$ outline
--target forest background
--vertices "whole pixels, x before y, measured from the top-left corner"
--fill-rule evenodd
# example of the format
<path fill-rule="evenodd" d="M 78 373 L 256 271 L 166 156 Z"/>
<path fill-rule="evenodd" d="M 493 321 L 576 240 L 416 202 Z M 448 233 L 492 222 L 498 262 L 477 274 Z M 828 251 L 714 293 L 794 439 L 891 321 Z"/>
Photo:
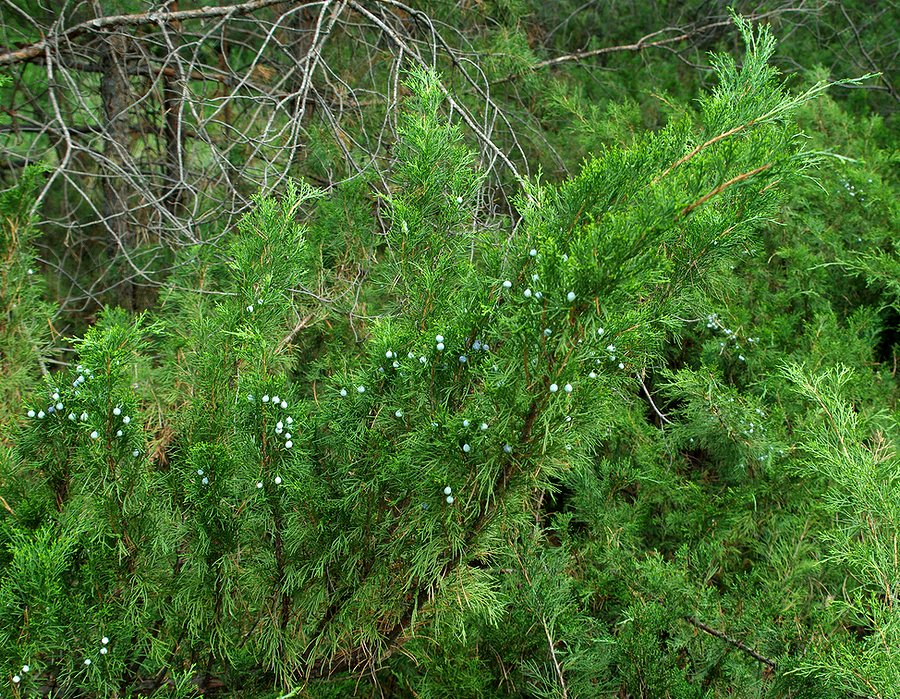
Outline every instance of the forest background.
<path fill-rule="evenodd" d="M 143 694 L 342 697 L 900 697 L 900 460 L 897 455 L 900 294 L 897 224 L 897 4 L 861 1 L 686 2 L 255 0 L 240 3 L 0 0 L 0 427 L 0 683 L 4 696 L 113 697 Z"/>

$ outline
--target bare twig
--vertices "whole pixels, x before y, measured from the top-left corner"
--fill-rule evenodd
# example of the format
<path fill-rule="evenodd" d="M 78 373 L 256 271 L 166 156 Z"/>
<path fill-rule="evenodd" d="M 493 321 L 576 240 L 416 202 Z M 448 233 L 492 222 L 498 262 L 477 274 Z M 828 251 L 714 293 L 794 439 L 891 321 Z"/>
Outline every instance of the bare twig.
<path fill-rule="evenodd" d="M 642 389 L 657 417 L 663 422 L 667 424 L 672 424 L 672 421 L 667 418 L 657 407 L 648 389 L 645 384 L 641 375 L 637 375 L 637 377 Z"/>
<path fill-rule="evenodd" d="M 0 48 L 0 65 L 6 65 L 15 82 L 2 107 L 9 120 L 0 126 L 0 176 L 14 181 L 28 162 L 46 162 L 49 172 L 33 207 L 42 237 L 37 240 L 46 269 L 60 279 L 61 312 L 79 312 L 113 299 L 153 297 L 128 290 L 159 285 L 186 262 L 169 251 L 200 244 L 215 245 L 253 205 L 254 194 L 275 195 L 289 177 L 310 176 L 324 189 L 374 171 L 381 194 L 390 193 L 386 175 L 396 134 L 401 72 L 404 62 L 433 67 L 445 61 L 464 78 L 467 95 L 451 94 L 448 81 L 441 85 L 450 107 L 482 143 L 486 171 L 502 163 L 518 180 L 527 160 L 512 125 L 492 96 L 476 62 L 448 41 L 428 14 L 395 0 L 356 4 L 352 12 L 344 0 L 293 1 L 259 0 L 182 11 L 170 0 L 160 11 L 104 16 L 66 26 L 76 7 L 63 2 L 51 23 L 10 11 L 4 27 L 10 46 L 18 33 L 23 40 L 17 48 Z M 349 49 L 359 55 L 354 73 L 335 70 L 334 56 Z M 494 134 L 497 124 L 505 125 L 504 141 L 514 145 L 515 164 Z M 317 146 L 328 133 L 342 160 Z M 95 73 L 108 88 L 107 100 L 99 99 Z M 35 66 L 41 66 L 46 77 L 35 80 Z M 478 108 L 462 98 L 476 95 Z M 125 48 L 110 55 L 103 46 Z M 375 220 L 386 230 L 378 208 Z"/>
<path fill-rule="evenodd" d="M 473 119 L 469 112 L 458 103 L 443 84 L 439 82 L 438 86 L 451 108 L 458 112 L 465 123 L 492 152 L 501 160 L 517 181 L 524 183 L 525 181 L 514 164 L 510 161 L 508 157 Z M 372 13 L 355 0 L 349 0 L 350 6 L 381 28 L 396 45 L 400 49 L 414 58 L 422 67 L 429 68 L 426 61 L 381 19 Z"/>
<path fill-rule="evenodd" d="M 42 55 L 58 41 L 62 40 L 69 41 L 87 32 L 126 26 L 137 26 L 149 24 L 166 23 L 196 19 L 228 18 L 250 13 L 272 6 L 282 4 L 285 0 L 253 0 L 249 2 L 217 7 L 204 7 L 199 9 L 174 12 L 162 11 L 100 17 L 76 25 L 58 35 L 47 38 L 18 49 L 0 54 L 0 65 L 7 65 L 35 59 Z M 313 5 L 321 3 L 312 2 L 305 4 Z"/>
<path fill-rule="evenodd" d="M 605 47 L 584 51 L 574 52 L 537 62 L 528 67 L 531 72 L 567 63 L 582 61 L 586 59 L 612 53 L 623 52 L 638 52 L 652 48 L 665 48 L 673 44 L 679 43 L 719 28 L 734 25 L 733 21 L 729 18 L 685 29 L 669 28 L 655 31 L 644 36 L 632 43 Z M 807 13 L 812 11 L 802 7 L 784 7 L 746 16 L 749 21 L 758 21 L 782 14 L 802 12 Z M 650 39 L 663 33 L 672 31 L 680 32 L 675 35 L 651 41 Z M 510 74 L 496 82 L 505 82 L 515 78 L 517 74 Z"/>
<path fill-rule="evenodd" d="M 542 616 L 541 620 L 549 646 L 552 659 L 557 676 L 558 677 L 562 694 L 562 699 L 568 699 L 568 694 L 567 689 L 562 669 L 557 657 L 555 650 L 555 643 L 552 637 L 545 618 Z"/>
<path fill-rule="evenodd" d="M 730 636 L 707 625 L 694 617 L 686 616 L 684 620 L 698 629 L 710 635 L 721 639 L 758 661 L 773 669 L 777 667 L 775 662 L 742 642 Z"/>

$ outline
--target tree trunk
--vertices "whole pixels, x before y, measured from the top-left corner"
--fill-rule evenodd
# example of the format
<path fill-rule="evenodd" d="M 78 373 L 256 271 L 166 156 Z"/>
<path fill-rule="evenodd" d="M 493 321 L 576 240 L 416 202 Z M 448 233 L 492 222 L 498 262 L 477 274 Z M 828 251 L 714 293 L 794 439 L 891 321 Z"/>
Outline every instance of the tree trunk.
<path fill-rule="evenodd" d="M 112 259 L 128 252 L 134 247 L 136 240 L 134 227 L 129 225 L 129 195 L 127 181 L 125 176 L 126 164 L 129 159 L 129 138 L 127 118 L 127 110 L 131 104 L 130 85 L 125 64 L 127 44 L 125 35 L 111 32 L 105 39 L 101 63 L 100 93 L 106 119 L 104 146 L 104 163 L 100 173 L 103 178 L 103 210 L 105 225 L 109 236 L 108 250 Z M 130 310 L 134 308 L 134 291 L 132 282 L 128 281 L 120 286 L 119 303 Z M 125 273 L 129 277 L 133 271 L 126 268 Z"/>

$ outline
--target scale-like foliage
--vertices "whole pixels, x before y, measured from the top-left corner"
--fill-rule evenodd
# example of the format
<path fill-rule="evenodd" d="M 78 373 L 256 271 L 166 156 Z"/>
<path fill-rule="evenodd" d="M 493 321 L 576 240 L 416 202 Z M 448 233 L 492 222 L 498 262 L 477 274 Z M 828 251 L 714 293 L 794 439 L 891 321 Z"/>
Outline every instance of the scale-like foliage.
<path fill-rule="evenodd" d="M 690 336 L 683 319 L 703 312 L 777 212 L 781 194 L 814 162 L 797 134 L 795 111 L 824 88 L 822 84 L 792 97 L 769 63 L 775 44 L 769 32 L 737 20 L 748 47 L 740 68 L 726 56 L 714 60 L 719 86 L 664 128 L 602 151 L 562 185 L 527 181 L 518 200 L 521 221 L 475 216 L 482 178 L 456 124 L 443 116 L 443 91 L 434 73 L 412 71 L 385 205 L 386 236 L 378 241 L 365 198 L 353 184 L 329 195 L 303 183 L 289 186 L 279 200 L 261 198 L 221 251 L 193 250 L 156 313 L 135 318 L 109 309 L 77 344 L 76 370 L 58 370 L 28 394 L 0 472 L 5 508 L 0 524 L 0 667 L 14 669 L 16 691 L 95 696 L 167 689 L 184 696 L 191 677 L 203 688 L 339 696 L 365 675 L 389 672 L 406 692 L 422 696 L 707 696 L 705 685 L 759 687 L 755 656 L 727 657 L 721 637 L 698 643 L 695 632 L 724 609 L 751 608 L 744 620 L 762 618 L 776 593 L 756 585 L 756 597 L 739 603 L 742 560 L 762 556 L 733 542 L 764 541 L 774 561 L 801 546 L 755 515 L 758 496 L 779 523 L 813 513 L 780 511 L 778 463 L 790 435 L 761 427 L 775 409 L 760 396 L 746 396 L 711 366 L 685 367 L 668 375 L 676 427 L 664 434 L 647 422 L 639 390 L 653 403 L 641 379 L 666 359 L 673 338 Z M 803 476 L 831 481 L 828 515 L 848 516 L 827 541 L 836 560 L 859 575 L 851 610 L 887 633 L 897 625 L 874 600 L 895 577 L 885 545 L 897 518 L 891 509 L 871 520 L 877 544 L 856 545 L 873 494 L 886 499 L 894 481 L 854 481 L 882 450 L 860 442 L 847 407 L 825 396 L 823 406 L 844 422 L 803 442 Z M 766 642 L 794 670 L 779 680 L 863 689 L 835 669 L 858 646 L 848 643 L 795 659 L 773 631 Z M 891 650 L 864 643 L 866 681 L 891 689 Z M 355 263 L 369 275 L 350 304 L 336 267 Z M 696 451 L 706 475 L 683 474 L 675 464 L 684 451 Z M 23 242 L 8 247 L 20 267 L 29 253 Z M 347 672 L 352 682 L 334 688 L 322 678 Z M 808 395 L 822 386 L 793 373 Z M 726 484 L 712 500 L 704 478 Z M 824 467 L 839 452 L 837 470 Z"/>

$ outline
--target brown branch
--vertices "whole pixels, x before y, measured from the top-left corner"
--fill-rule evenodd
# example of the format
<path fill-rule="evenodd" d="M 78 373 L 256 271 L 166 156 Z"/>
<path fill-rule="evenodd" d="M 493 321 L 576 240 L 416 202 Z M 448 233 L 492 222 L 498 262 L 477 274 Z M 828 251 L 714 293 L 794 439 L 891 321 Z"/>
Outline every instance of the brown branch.
<path fill-rule="evenodd" d="M 132 61 L 122 67 L 129 77 L 170 78 L 178 77 L 183 80 L 218 83 L 226 87 L 246 86 L 261 94 L 277 99 L 298 98 L 297 93 L 277 90 L 239 75 L 234 72 L 208 67 L 206 71 L 194 69 L 181 75 L 173 66 L 154 67 L 148 64 L 136 64 Z M 385 100 L 374 98 L 366 100 L 354 100 L 347 97 L 338 98 L 327 95 L 322 95 L 317 98 L 304 96 L 302 100 L 310 104 L 321 103 L 332 108 L 357 108 L 379 104 Z M 74 60 L 60 56 L 55 65 L 70 71 L 93 73 L 102 73 L 104 69 L 100 64 Z M 33 64 L 40 65 L 45 63 L 44 56 L 33 59 Z"/>
<path fill-rule="evenodd" d="M 658 409 L 647 387 L 644 382 L 641 374 L 637 374 L 637 378 L 643 391 L 647 398 L 651 407 L 662 423 L 673 424 L 670 419 Z"/>
<path fill-rule="evenodd" d="M 862 41 L 859 30 L 848 14 L 842 2 L 838 6 L 854 35 L 858 48 L 868 63 L 872 70 L 880 75 L 888 92 L 896 101 L 900 101 L 900 96 L 892 83 L 888 78 L 887 71 L 881 70 L 866 49 Z"/>
<path fill-rule="evenodd" d="M 9 512 L 14 517 L 16 517 L 15 513 L 6 500 L 1 496 L 0 497 L 0 503 L 2 503 L 3 508 Z"/>
<path fill-rule="evenodd" d="M 150 65 L 136 64 L 132 60 L 129 65 L 123 66 L 123 70 L 131 77 L 147 77 L 154 78 L 159 76 L 175 78 L 178 74 L 175 68 L 168 66 L 156 68 Z M 205 81 L 223 83 L 227 85 L 236 84 L 241 78 L 231 73 L 224 72 L 217 74 L 202 72 L 195 69 L 189 73 L 183 74 L 183 78 L 196 81 Z M 56 62 L 58 66 L 67 70 L 91 73 L 103 73 L 103 67 L 98 63 L 71 59 L 60 55 Z M 30 62 L 36 65 L 42 65 L 45 61 L 43 55 L 34 58 Z M 251 83 L 251 86 L 259 88 Z"/>
<path fill-rule="evenodd" d="M 710 635 L 721 639 L 755 659 L 773 669 L 776 669 L 777 665 L 774 661 L 758 652 L 737 639 L 731 637 L 726 634 L 711 627 L 693 617 L 685 616 L 684 620 L 698 629 Z"/>
<path fill-rule="evenodd" d="M 684 31 L 678 35 L 654 41 L 647 40 L 666 31 L 671 31 L 677 28 L 659 30 L 646 35 L 633 43 L 606 47 L 585 51 L 576 52 L 537 62 L 529 66 L 527 70 L 532 71 L 565 63 L 580 61 L 584 59 L 617 52 L 637 52 L 650 48 L 665 48 L 670 44 L 681 42 L 692 37 L 717 28 L 734 25 L 731 18 L 707 24 Z M 765 12 L 747 16 L 748 21 L 758 21 L 773 16 L 790 12 L 810 12 L 806 8 L 780 8 Z M 517 74 L 513 73 L 495 82 L 502 83 L 515 78 Z"/>
<path fill-rule="evenodd" d="M 112 15 L 93 19 L 76 25 L 60 33 L 17 49 L 0 54 L 0 65 L 8 65 L 36 59 L 44 53 L 46 49 L 53 45 L 61 39 L 70 40 L 89 31 L 125 26 L 155 25 L 197 19 L 222 18 L 228 19 L 232 17 L 252 13 L 268 7 L 283 4 L 285 0 L 251 0 L 251 1 L 228 6 L 208 7 L 173 12 L 163 11 L 140 13 L 125 15 Z M 318 2 L 307 2 L 308 5 L 321 4 Z"/>
<path fill-rule="evenodd" d="M 671 165 L 652 181 L 650 185 L 655 185 L 678 167 L 695 156 L 701 151 L 717 142 L 748 128 L 754 124 L 754 119 L 748 122 L 737 126 L 710 139 L 694 148 L 694 149 Z"/>
<path fill-rule="evenodd" d="M 562 699 L 568 699 L 568 694 L 563 671 L 555 651 L 555 644 L 547 624 L 546 618 L 542 616 L 541 620 L 549 646 L 552 659 L 559 681 L 562 694 Z"/>
<path fill-rule="evenodd" d="M 684 208 L 681 212 L 681 216 L 686 216 L 693 210 L 732 185 L 749 178 L 754 175 L 766 170 L 770 168 L 773 164 L 771 162 L 747 172 L 739 175 L 721 184 L 696 201 Z"/>
<path fill-rule="evenodd" d="M 731 19 L 708 24 L 675 36 L 650 42 L 646 42 L 647 36 L 643 37 L 634 43 L 600 48 L 587 51 L 577 52 L 538 62 L 529 67 L 532 71 L 564 63 L 577 61 L 609 53 L 630 51 L 635 52 L 650 48 L 664 46 L 668 44 L 679 42 L 708 30 L 733 24 Z"/>

